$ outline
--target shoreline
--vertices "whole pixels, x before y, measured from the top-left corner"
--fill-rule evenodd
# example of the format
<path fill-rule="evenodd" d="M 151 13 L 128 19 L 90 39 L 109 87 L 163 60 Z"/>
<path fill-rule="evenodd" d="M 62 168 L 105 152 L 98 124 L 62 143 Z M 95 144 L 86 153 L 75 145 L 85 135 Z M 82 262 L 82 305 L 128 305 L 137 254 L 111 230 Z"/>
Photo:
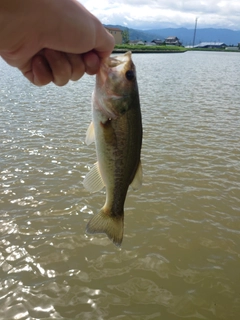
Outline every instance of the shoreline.
<path fill-rule="evenodd" d="M 137 50 L 131 49 L 133 50 L 129 49 L 115 49 L 111 52 L 114 53 L 126 53 L 127 51 L 131 51 L 133 53 L 157 53 L 155 54 L 164 53 L 184 53 L 188 51 L 186 50 L 181 50 L 183 51 L 177 50 L 147 50 L 135 49 Z"/>
<path fill-rule="evenodd" d="M 240 53 L 240 49 L 239 51 L 235 50 L 230 50 L 204 49 L 195 49 L 177 50 L 147 50 L 135 49 L 131 49 L 125 48 L 127 49 L 115 49 L 111 52 L 114 53 L 125 53 L 128 51 L 132 51 L 130 52 L 139 54 L 144 53 L 149 53 L 164 54 L 171 53 L 169 54 L 176 53 L 184 53 L 193 51 L 196 52 L 229 52 Z"/>

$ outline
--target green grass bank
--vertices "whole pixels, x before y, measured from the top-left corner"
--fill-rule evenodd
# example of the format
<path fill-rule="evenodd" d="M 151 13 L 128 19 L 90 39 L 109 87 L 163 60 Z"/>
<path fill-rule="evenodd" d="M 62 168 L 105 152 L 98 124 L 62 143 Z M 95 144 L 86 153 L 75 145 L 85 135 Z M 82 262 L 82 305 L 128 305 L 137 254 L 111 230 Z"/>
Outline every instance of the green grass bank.
<path fill-rule="evenodd" d="M 114 53 L 118 53 L 122 52 L 131 51 L 134 53 L 182 53 L 187 51 L 184 47 L 174 46 L 165 46 L 167 45 L 159 46 L 155 46 L 137 45 L 123 44 L 121 45 L 115 45 L 113 52 Z"/>

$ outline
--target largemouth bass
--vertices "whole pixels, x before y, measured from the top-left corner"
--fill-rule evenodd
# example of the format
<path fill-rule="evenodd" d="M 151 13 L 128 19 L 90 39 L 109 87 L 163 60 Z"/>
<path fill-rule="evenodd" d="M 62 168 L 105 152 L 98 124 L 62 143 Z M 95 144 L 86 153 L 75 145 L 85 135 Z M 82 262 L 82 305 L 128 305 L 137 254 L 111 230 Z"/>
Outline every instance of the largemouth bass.
<path fill-rule="evenodd" d="M 84 187 L 91 192 L 97 192 L 106 186 L 106 201 L 101 211 L 89 221 L 86 228 L 86 232 L 91 234 L 100 233 L 105 233 L 113 242 L 117 246 L 121 245 L 123 237 L 124 215 L 124 204 L 128 189 L 130 184 L 135 189 L 140 188 L 142 181 L 142 171 L 140 158 L 142 141 L 142 126 L 140 105 L 136 75 L 136 70 L 131 58 L 131 51 L 122 55 L 114 57 L 110 57 L 102 61 L 100 69 L 96 77 L 96 83 L 92 99 L 92 106 L 93 120 L 87 131 L 86 140 L 87 145 L 95 141 L 96 146 L 97 162 L 88 173 L 84 180 Z"/>

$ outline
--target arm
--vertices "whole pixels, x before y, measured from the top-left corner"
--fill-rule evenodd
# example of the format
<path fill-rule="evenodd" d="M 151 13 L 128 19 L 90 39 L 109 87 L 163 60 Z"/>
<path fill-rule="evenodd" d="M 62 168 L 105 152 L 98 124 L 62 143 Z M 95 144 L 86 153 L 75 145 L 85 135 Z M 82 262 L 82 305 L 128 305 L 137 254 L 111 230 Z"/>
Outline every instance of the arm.
<path fill-rule="evenodd" d="M 89 74 L 94 74 L 98 71 L 101 58 L 109 56 L 114 46 L 114 41 L 112 36 L 107 32 L 98 19 L 85 9 L 80 3 L 75 0 L 0 0 L 0 54 L 4 60 L 12 66 L 16 67 L 32 82 L 37 85 L 44 85 L 52 81 L 58 85 L 64 85 L 70 80 L 78 80 L 86 72 Z"/>

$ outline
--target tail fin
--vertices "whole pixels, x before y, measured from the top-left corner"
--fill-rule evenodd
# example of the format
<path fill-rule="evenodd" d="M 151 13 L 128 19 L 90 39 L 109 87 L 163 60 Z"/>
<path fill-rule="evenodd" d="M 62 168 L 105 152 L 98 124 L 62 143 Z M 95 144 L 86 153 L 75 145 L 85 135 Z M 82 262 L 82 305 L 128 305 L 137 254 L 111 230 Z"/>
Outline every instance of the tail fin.
<path fill-rule="evenodd" d="M 123 236 L 123 224 L 124 218 L 123 220 L 124 215 L 122 214 L 123 215 L 117 217 L 113 217 L 105 212 L 104 208 L 102 208 L 98 214 L 94 216 L 93 217 L 88 223 L 86 228 L 86 232 L 90 234 L 101 233 L 105 233 L 108 237 L 116 246 L 120 247 L 122 242 Z"/>

